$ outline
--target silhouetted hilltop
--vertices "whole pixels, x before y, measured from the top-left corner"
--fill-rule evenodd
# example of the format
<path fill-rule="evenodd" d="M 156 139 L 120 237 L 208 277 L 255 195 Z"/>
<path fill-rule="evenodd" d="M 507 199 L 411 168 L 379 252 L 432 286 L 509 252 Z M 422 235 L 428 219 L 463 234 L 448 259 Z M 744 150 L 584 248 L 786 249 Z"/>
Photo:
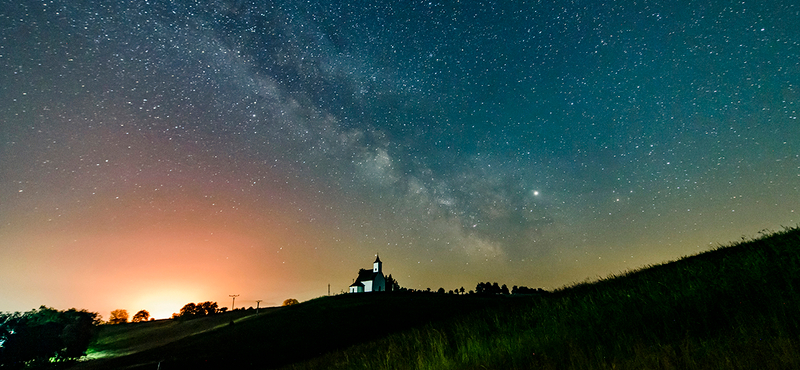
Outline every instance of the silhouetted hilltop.
<path fill-rule="evenodd" d="M 80 364 L 77 368 L 151 368 L 160 361 L 162 370 L 181 368 L 285 367 L 296 369 L 333 368 L 347 369 L 488 368 L 534 369 L 653 368 L 673 369 L 774 368 L 800 368 L 800 229 L 795 228 L 661 265 L 647 267 L 591 283 L 582 283 L 547 294 L 528 296 L 473 294 L 394 293 L 354 294 L 320 298 L 289 307 L 273 308 L 259 315 L 126 356 Z M 139 329 L 131 325 L 131 336 Z"/>

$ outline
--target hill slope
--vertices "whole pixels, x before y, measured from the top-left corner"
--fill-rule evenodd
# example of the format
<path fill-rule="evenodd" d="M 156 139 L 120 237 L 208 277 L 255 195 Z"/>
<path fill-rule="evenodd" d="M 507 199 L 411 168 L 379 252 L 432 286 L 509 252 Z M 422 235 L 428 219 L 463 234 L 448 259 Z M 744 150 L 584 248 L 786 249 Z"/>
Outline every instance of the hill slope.
<path fill-rule="evenodd" d="M 321 358 L 287 367 L 294 369 L 330 368 L 353 369 L 740 369 L 800 369 L 800 229 L 791 229 L 762 238 L 596 282 L 562 289 L 527 306 L 506 307 L 393 335 L 376 342 L 329 354 Z"/>
<path fill-rule="evenodd" d="M 83 363 L 79 368 L 151 368 L 159 362 L 162 370 L 178 368 L 238 368 L 243 367 L 308 369 L 329 368 L 352 369 L 465 369 L 492 368 L 515 369 L 785 369 L 800 368 L 800 229 L 790 229 L 769 236 L 591 283 L 581 284 L 538 297 L 460 296 L 437 294 L 362 294 L 320 298 L 295 306 L 273 309 L 268 313 L 127 356 Z"/>
<path fill-rule="evenodd" d="M 169 320 L 161 320 L 138 323 L 131 323 L 119 325 L 107 325 L 101 326 L 98 336 L 89 348 L 87 359 L 95 360 L 97 359 L 118 357 L 147 350 L 180 340 L 187 337 L 223 327 L 232 321 L 240 322 L 255 314 L 256 310 L 251 311 L 236 311 L 219 314 L 187 321 Z M 264 313 L 268 310 L 262 309 L 260 312 Z"/>
<path fill-rule="evenodd" d="M 270 368 L 304 360 L 360 343 L 373 341 L 399 331 L 487 308 L 500 306 L 508 301 L 506 297 L 462 296 L 435 294 L 383 294 L 379 293 L 346 295 L 320 298 L 289 307 L 272 308 L 257 316 L 251 315 L 231 325 L 223 325 L 212 330 L 206 324 L 198 325 L 192 321 L 165 323 L 162 328 L 138 329 L 131 325 L 128 336 L 116 332 L 114 341 L 100 339 L 101 348 L 96 344 L 90 349 L 96 352 L 126 353 L 139 340 L 156 340 L 166 334 L 166 329 L 183 333 L 183 338 L 123 356 L 95 359 L 76 365 L 75 369 L 150 368 L 160 363 L 162 370 L 178 368 L 236 368 L 243 367 Z M 193 329 L 180 329 L 184 325 L 195 325 L 199 332 L 188 335 Z"/>

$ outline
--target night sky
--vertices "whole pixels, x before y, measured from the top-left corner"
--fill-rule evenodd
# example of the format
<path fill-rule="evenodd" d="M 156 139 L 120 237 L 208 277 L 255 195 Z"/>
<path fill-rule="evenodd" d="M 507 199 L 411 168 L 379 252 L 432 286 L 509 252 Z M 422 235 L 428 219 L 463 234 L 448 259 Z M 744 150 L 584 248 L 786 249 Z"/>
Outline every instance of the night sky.
<path fill-rule="evenodd" d="M 702 252 L 722 244 L 800 224 L 800 5 L 795 1 L 396 1 L 124 1 L 99 5 L 92 1 L 21 1 L 5 2 L 0 13 L 0 311 L 24 311 L 41 306 L 86 308 L 108 318 L 111 309 L 148 310 L 157 318 L 167 317 L 188 302 L 215 301 L 230 308 L 230 294 L 239 294 L 235 306 L 279 305 L 285 298 L 308 299 L 347 290 L 360 268 L 370 268 L 377 253 L 401 287 L 472 290 L 479 281 L 552 289 Z"/>

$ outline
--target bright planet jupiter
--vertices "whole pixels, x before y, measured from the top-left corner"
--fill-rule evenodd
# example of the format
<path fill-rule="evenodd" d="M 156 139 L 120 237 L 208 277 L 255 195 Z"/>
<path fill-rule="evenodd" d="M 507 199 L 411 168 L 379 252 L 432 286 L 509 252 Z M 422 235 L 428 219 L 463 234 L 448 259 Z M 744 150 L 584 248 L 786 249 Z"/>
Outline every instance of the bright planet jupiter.
<path fill-rule="evenodd" d="M 229 307 L 229 295 L 238 294 L 236 306 L 277 305 L 287 298 L 303 300 L 347 290 L 360 268 L 370 267 L 377 253 L 400 286 L 418 289 L 472 289 L 482 281 L 551 289 L 697 253 L 739 239 L 800 224 L 800 5 L 795 1 L 350 1 L 115 1 L 8 1 L 0 14 L 0 311 L 24 311 L 41 306 L 89 309 L 108 317 L 112 309 L 149 310 L 155 318 L 167 317 L 188 302 L 213 301 Z"/>

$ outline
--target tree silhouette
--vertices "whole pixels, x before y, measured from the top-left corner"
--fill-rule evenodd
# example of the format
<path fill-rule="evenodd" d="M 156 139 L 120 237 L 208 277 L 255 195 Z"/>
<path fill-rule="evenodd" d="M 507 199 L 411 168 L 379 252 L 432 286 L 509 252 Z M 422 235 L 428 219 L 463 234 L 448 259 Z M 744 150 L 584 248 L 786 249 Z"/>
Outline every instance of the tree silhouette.
<path fill-rule="evenodd" d="M 219 309 L 217 302 L 206 301 L 201 303 L 188 303 L 182 307 L 179 314 L 173 314 L 173 318 L 189 319 L 211 315 L 222 312 L 226 312 L 227 308 Z"/>
<path fill-rule="evenodd" d="M 290 299 L 286 299 L 283 303 L 282 306 L 289 306 L 297 304 L 299 304 L 299 302 L 298 300 L 293 298 L 288 298 Z"/>
<path fill-rule="evenodd" d="M 138 322 L 147 321 L 150 317 L 150 315 L 148 311 L 144 310 L 140 310 L 135 314 L 131 320 L 131 322 L 135 322 L 134 323 Z"/>
<path fill-rule="evenodd" d="M 491 285 L 491 289 L 490 293 L 495 294 L 501 293 L 501 289 L 497 282 L 494 282 L 492 286 Z"/>
<path fill-rule="evenodd" d="M 42 305 L 38 310 L 34 310 L 24 313 L 0 314 L 0 368 L 43 368 L 48 366 L 51 360 L 60 361 L 72 361 L 84 355 L 93 337 L 95 326 L 100 323 L 99 315 L 82 310 L 71 309 L 66 311 L 59 311 Z"/>
<path fill-rule="evenodd" d="M 541 288 L 536 288 L 536 289 L 523 286 L 517 287 L 515 286 L 512 290 L 512 294 L 541 294 L 545 291 Z"/>
<path fill-rule="evenodd" d="M 204 316 L 216 314 L 218 311 L 218 304 L 215 302 L 206 301 L 196 305 L 196 315 L 200 316 Z"/>
<path fill-rule="evenodd" d="M 196 316 L 197 312 L 198 312 L 196 303 L 187 303 L 181 308 L 180 312 L 179 317 L 184 318 L 190 318 Z"/>
<path fill-rule="evenodd" d="M 393 278 L 391 274 L 389 274 L 385 279 L 386 292 L 399 291 L 400 287 L 397 281 Z"/>
<path fill-rule="evenodd" d="M 99 314 L 80 310 L 71 309 L 69 310 L 60 312 L 60 322 L 65 323 L 65 326 L 61 334 L 61 338 L 64 344 L 59 357 L 69 360 L 77 359 L 85 355 L 89 345 L 94 338 L 95 334 L 95 327 L 101 323 Z"/>
<path fill-rule="evenodd" d="M 127 323 L 129 316 L 127 310 L 123 309 L 118 309 L 111 312 L 111 316 L 109 320 L 110 325 L 111 324 L 120 324 Z"/>
<path fill-rule="evenodd" d="M 479 283 L 476 287 L 475 293 L 479 293 L 488 294 L 508 294 L 508 290 L 507 286 L 503 285 L 505 289 L 501 288 L 497 282 L 492 283 L 487 282 L 483 283 Z"/>

